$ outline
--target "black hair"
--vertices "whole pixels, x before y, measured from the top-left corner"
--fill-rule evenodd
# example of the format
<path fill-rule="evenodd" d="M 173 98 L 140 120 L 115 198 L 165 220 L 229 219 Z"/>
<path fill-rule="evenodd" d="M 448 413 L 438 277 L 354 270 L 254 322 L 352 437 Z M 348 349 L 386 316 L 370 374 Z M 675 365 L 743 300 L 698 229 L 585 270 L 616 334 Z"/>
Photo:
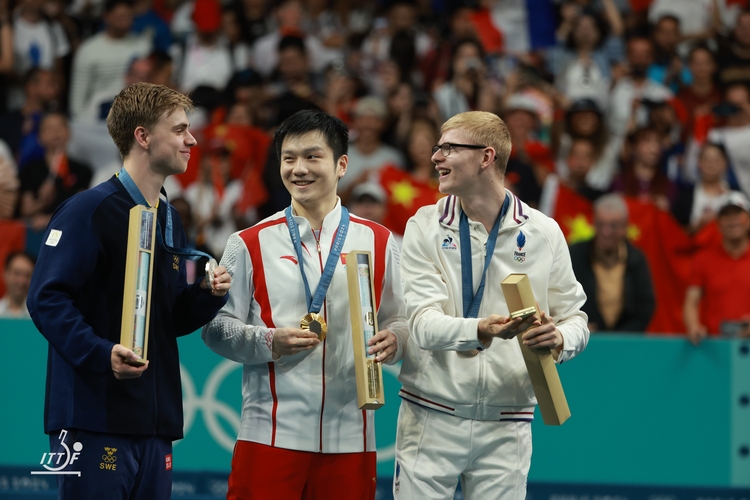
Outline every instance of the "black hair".
<path fill-rule="evenodd" d="M 292 35 L 288 35 L 281 38 L 278 44 L 278 53 L 290 48 L 297 49 L 301 54 L 306 54 L 306 49 L 304 41 L 301 37 Z"/>
<path fill-rule="evenodd" d="M 321 132 L 332 151 L 336 162 L 344 155 L 348 153 L 349 132 L 347 126 L 340 119 L 319 110 L 305 110 L 297 112 L 282 123 L 274 134 L 274 148 L 277 158 L 281 159 L 281 150 L 283 142 L 287 137 L 300 136 L 315 131 Z"/>
<path fill-rule="evenodd" d="M 484 64 L 486 55 L 483 47 L 480 41 L 475 38 L 468 37 L 456 40 L 451 46 L 450 63 L 448 70 L 447 80 L 450 81 L 454 76 L 454 72 L 453 65 L 459 50 L 464 45 L 472 45 L 478 50 L 479 58 Z"/>
<path fill-rule="evenodd" d="M 103 11 L 104 13 L 108 13 L 115 9 L 118 5 L 124 5 L 130 8 L 134 7 L 134 0 L 107 0 L 104 4 Z"/>
<path fill-rule="evenodd" d="M 581 18 L 586 17 L 591 17 L 599 33 L 599 38 L 596 45 L 597 48 L 601 47 L 608 37 L 610 30 L 609 26 L 602 17 L 596 12 L 586 7 L 576 19 L 573 26 L 565 41 L 566 48 L 572 50 L 576 50 L 574 35 Z"/>

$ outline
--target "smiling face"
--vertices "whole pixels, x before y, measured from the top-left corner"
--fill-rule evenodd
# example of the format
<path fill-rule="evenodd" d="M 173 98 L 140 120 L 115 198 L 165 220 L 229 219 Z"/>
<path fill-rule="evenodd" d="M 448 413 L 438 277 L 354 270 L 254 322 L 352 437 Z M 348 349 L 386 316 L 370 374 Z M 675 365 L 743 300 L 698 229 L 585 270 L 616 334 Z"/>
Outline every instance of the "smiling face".
<path fill-rule="evenodd" d="M 186 171 L 191 149 L 197 143 L 189 130 L 189 122 L 184 109 L 179 108 L 170 113 L 168 112 L 163 113 L 154 127 L 148 134 L 148 146 L 147 151 L 151 167 L 153 171 L 163 175 L 169 175 L 180 174 Z"/>
<path fill-rule="evenodd" d="M 445 157 L 440 149 L 432 155 L 432 160 L 439 175 L 439 189 L 441 193 L 450 194 L 461 197 L 470 194 L 480 180 L 481 164 L 484 154 L 483 149 L 471 149 L 458 146 L 451 149 L 449 156 Z M 452 129 L 444 132 L 440 138 L 439 144 L 449 143 L 462 144 L 477 144 L 464 131 L 457 129 Z"/>
<path fill-rule="evenodd" d="M 316 207 L 324 205 L 335 205 L 338 181 L 346 172 L 348 158 L 345 154 L 336 159 L 322 132 L 318 131 L 311 131 L 300 135 L 290 135 L 285 137 L 281 146 L 280 165 L 281 177 L 284 185 L 291 195 L 293 205 L 300 205 L 309 211 Z"/>

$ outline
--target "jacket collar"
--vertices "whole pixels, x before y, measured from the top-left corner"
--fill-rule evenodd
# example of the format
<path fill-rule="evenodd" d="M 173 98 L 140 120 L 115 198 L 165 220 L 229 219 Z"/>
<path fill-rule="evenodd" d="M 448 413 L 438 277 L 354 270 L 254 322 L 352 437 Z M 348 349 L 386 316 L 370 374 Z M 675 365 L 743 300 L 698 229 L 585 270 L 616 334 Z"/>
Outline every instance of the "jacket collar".
<path fill-rule="evenodd" d="M 459 198 L 453 195 L 450 195 L 441 199 L 437 204 L 437 216 L 441 225 L 452 230 L 458 231 L 459 227 L 459 222 L 462 211 Z M 506 188 L 506 196 L 510 197 L 510 205 L 507 213 L 501 225 L 500 232 L 505 229 L 522 225 L 528 220 L 529 207 Z"/>
<path fill-rule="evenodd" d="M 341 199 L 337 196 L 337 202 L 335 206 L 324 218 L 319 238 L 321 242 L 331 240 L 338 228 L 341 216 Z M 312 229 L 307 219 L 296 214 L 293 208 L 292 213 L 294 219 L 297 223 L 299 228 L 300 234 L 303 240 L 313 235 Z"/>

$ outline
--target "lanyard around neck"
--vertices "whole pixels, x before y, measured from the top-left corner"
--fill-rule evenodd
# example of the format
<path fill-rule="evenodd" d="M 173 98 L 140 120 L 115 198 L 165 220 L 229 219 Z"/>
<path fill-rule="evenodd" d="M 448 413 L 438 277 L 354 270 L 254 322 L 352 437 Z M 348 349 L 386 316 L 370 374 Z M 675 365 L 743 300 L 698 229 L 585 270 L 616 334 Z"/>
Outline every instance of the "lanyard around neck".
<path fill-rule="evenodd" d="M 209 259 L 213 258 L 208 254 L 194 249 L 174 247 L 173 236 L 173 225 L 171 213 L 171 206 L 169 203 L 166 191 L 162 186 L 160 193 L 164 195 L 166 206 L 166 234 L 162 235 L 161 225 L 157 217 L 157 233 L 159 241 L 168 252 L 190 260 L 197 260 L 204 257 Z M 151 208 L 151 206 L 142 194 L 130 175 L 123 167 L 119 172 L 117 177 L 135 203 L 141 205 Z"/>
<path fill-rule="evenodd" d="M 470 232 L 468 218 L 462 209 L 459 224 L 462 283 L 463 305 L 463 314 L 465 318 L 477 318 L 484 290 L 487 271 L 493 255 L 501 222 L 507 212 L 511 200 L 507 194 L 505 200 L 487 239 L 485 262 L 480 283 L 476 293 L 473 293 L 473 276 Z"/>
<path fill-rule="evenodd" d="M 301 239 L 298 225 L 294 219 L 291 206 L 288 206 L 285 212 L 286 220 L 288 228 L 297 256 L 298 264 L 304 284 L 308 309 L 308 313 L 319 313 L 322 307 L 323 302 L 330 284 L 348 231 L 349 221 L 349 215 L 348 211 L 345 207 L 341 206 L 341 216 L 335 239 L 327 260 L 322 274 L 314 295 L 312 295 L 308 281 L 304 269 Z"/>

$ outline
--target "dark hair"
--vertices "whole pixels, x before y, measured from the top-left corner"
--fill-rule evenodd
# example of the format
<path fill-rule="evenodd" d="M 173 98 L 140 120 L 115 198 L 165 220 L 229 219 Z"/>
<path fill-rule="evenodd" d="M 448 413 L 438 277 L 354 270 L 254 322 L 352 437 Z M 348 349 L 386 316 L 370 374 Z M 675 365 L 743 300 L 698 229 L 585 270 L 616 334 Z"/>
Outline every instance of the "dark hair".
<path fill-rule="evenodd" d="M 103 11 L 105 14 L 110 12 L 120 5 L 124 5 L 130 8 L 134 7 L 134 0 L 107 0 L 104 4 Z"/>
<path fill-rule="evenodd" d="M 719 151 L 722 156 L 727 164 L 729 164 L 729 159 L 728 154 L 725 147 L 722 143 L 712 142 L 708 141 L 703 144 L 699 151 L 699 159 L 703 155 L 704 151 L 709 148 L 713 148 Z"/>
<path fill-rule="evenodd" d="M 278 53 L 290 48 L 297 49 L 301 54 L 306 54 L 306 49 L 304 41 L 301 37 L 292 35 L 288 35 L 281 38 L 278 44 Z"/>
<path fill-rule="evenodd" d="M 9 267 L 13 260 L 19 257 L 24 257 L 31 262 L 34 267 L 36 264 L 36 259 L 32 255 L 27 252 L 23 251 L 15 251 L 8 254 L 5 260 L 5 270 Z"/>
<path fill-rule="evenodd" d="M 672 14 L 665 14 L 661 16 L 660 16 L 653 25 L 653 29 L 654 28 L 661 23 L 666 20 L 667 21 L 673 21 L 678 27 L 679 29 L 681 26 L 681 22 L 679 18 Z"/>
<path fill-rule="evenodd" d="M 566 48 L 572 50 L 576 50 L 574 37 L 580 20 L 585 17 L 591 17 L 599 33 L 599 38 L 596 44 L 597 48 L 601 47 L 609 34 L 609 27 L 602 17 L 592 10 L 587 8 L 585 8 L 575 20 L 573 25 L 573 29 L 571 29 L 565 41 Z"/>
<path fill-rule="evenodd" d="M 315 131 L 321 132 L 325 139 L 327 144 L 333 152 L 334 161 L 338 161 L 340 157 L 347 154 L 348 150 L 349 134 L 347 126 L 340 119 L 319 110 L 304 110 L 297 112 L 282 123 L 274 134 L 274 148 L 277 158 L 281 158 L 281 150 L 284 140 L 289 136 L 293 137 L 300 136 Z"/>
<path fill-rule="evenodd" d="M 416 64 L 416 53 L 414 36 L 409 32 L 403 30 L 396 33 L 393 37 L 391 41 L 389 53 L 390 58 L 396 63 L 400 71 L 400 78 L 401 82 L 411 82 L 411 73 Z"/>
<path fill-rule="evenodd" d="M 454 42 L 451 48 L 450 63 L 448 70 L 447 79 L 449 82 L 454 76 L 453 64 L 459 50 L 462 46 L 467 44 L 472 45 L 476 48 L 479 54 L 479 57 L 484 64 L 485 60 L 485 51 L 481 43 L 475 38 L 468 37 L 460 39 Z"/>

